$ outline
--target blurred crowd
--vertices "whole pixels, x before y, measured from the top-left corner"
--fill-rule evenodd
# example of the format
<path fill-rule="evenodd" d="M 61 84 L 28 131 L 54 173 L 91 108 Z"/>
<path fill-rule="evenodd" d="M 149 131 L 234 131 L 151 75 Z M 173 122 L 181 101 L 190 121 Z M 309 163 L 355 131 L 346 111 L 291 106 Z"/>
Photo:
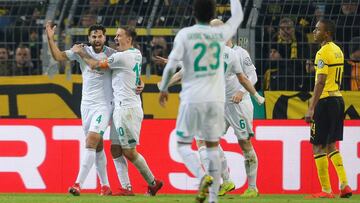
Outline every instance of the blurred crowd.
<path fill-rule="evenodd" d="M 283 1 L 275 4 L 273 0 L 264 0 L 259 8 L 259 16 L 255 29 L 255 63 L 260 80 L 257 87 L 266 90 L 286 90 L 307 91 L 312 90 L 314 81 L 314 66 L 313 61 L 319 45 L 314 42 L 312 32 L 317 21 L 322 18 L 332 19 L 337 24 L 337 32 L 335 36 L 335 42 L 341 46 L 345 55 L 345 70 L 342 88 L 346 90 L 360 90 L 360 71 L 359 67 L 360 57 L 360 0 L 332 2 L 326 5 L 326 2 L 318 3 L 311 1 Z M 47 9 L 48 1 L 39 1 L 35 3 L 22 3 L 20 7 L 8 0 L 8 3 L 0 3 L 0 76 L 31 75 L 42 74 L 42 64 L 41 55 L 43 43 L 42 37 L 44 20 Z M 129 25 L 144 28 L 151 24 L 151 28 L 172 28 L 176 29 L 193 24 L 195 20 L 191 14 L 191 0 L 161 0 L 156 10 L 156 16 L 153 21 L 149 22 L 154 5 L 154 1 L 150 0 L 79 0 L 72 19 L 65 18 L 60 27 L 67 23 L 72 27 L 86 28 L 95 23 L 100 23 L 107 27 L 115 28 L 122 25 Z M 142 73 L 162 75 L 164 64 L 154 56 L 167 57 L 171 49 L 174 36 L 138 36 L 138 47 L 142 52 L 144 57 Z M 226 20 L 230 14 L 228 0 L 218 1 L 217 11 L 219 19 Z M 73 42 L 86 42 L 88 37 L 75 35 L 71 37 Z M 74 63 L 71 68 L 73 74 L 80 74 L 79 65 Z M 114 46 L 113 40 L 109 36 L 108 45 Z M 66 33 L 60 35 L 61 40 L 65 41 Z"/>

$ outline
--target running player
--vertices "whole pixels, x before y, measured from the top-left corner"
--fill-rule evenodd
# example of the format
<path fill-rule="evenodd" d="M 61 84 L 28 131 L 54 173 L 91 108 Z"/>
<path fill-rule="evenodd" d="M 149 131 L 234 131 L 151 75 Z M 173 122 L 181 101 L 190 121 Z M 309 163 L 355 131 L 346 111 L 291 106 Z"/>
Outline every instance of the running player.
<path fill-rule="evenodd" d="M 252 128 L 253 112 L 253 106 L 248 91 L 240 84 L 242 83 L 251 92 L 261 105 L 264 101 L 264 98 L 258 95 L 253 87 L 257 80 L 255 69 L 247 52 L 239 46 L 237 50 L 241 49 L 241 52 L 236 52 L 229 47 L 233 47 L 231 40 L 228 40 L 224 53 L 225 69 L 225 80 L 226 94 L 225 111 L 226 131 L 229 126 L 232 126 L 238 139 L 239 144 L 244 153 L 245 159 L 245 166 L 248 179 L 249 187 L 242 196 L 245 197 L 254 197 L 258 196 L 256 185 L 257 163 L 257 159 L 255 151 L 253 149 L 250 139 L 253 134 Z M 223 183 L 220 188 L 219 196 L 223 196 L 228 192 L 235 189 L 235 184 L 230 179 L 229 170 L 227 164 L 227 160 L 220 145 L 219 150 L 222 168 L 221 176 L 223 180 Z M 207 167 L 208 159 L 205 152 L 205 144 L 203 140 L 197 140 L 198 151 L 199 151 L 201 163 Z M 181 81 L 183 70 L 182 69 L 174 75 L 169 82 L 169 86 L 174 85 Z M 218 26 L 223 24 L 223 22 L 217 19 L 211 21 L 211 26 Z M 166 64 L 168 60 L 158 56 L 159 60 Z M 178 63 L 178 67 L 183 67 L 182 63 Z M 239 57 L 239 53 L 242 55 Z M 245 70 L 247 74 L 244 74 Z"/>
<path fill-rule="evenodd" d="M 240 2 L 237 0 L 231 0 L 231 11 L 232 17 L 227 21 L 225 25 L 218 27 L 213 27 L 209 26 L 210 20 L 214 18 L 216 4 L 214 0 L 195 0 L 193 6 L 193 10 L 197 23 L 196 25 L 182 29 L 178 33 L 175 38 L 173 49 L 169 56 L 169 60 L 164 70 L 162 81 L 160 87 L 160 94 L 159 103 L 164 106 L 168 97 L 167 87 L 171 77 L 174 73 L 177 65 L 181 60 L 184 64 L 184 70 L 182 84 L 182 90 L 180 94 L 181 100 L 176 126 L 177 142 L 177 148 L 186 166 L 196 177 L 201 178 L 198 194 L 196 198 L 196 202 L 204 202 L 206 198 L 206 191 L 209 187 L 209 202 L 218 202 L 218 191 L 220 184 L 221 165 L 218 150 L 219 139 L 224 129 L 224 111 L 225 93 L 224 70 L 224 62 L 223 55 L 225 43 L 234 35 L 243 18 L 243 14 Z M 191 144 L 194 136 L 205 141 L 207 156 L 209 159 L 209 163 L 206 176 L 202 170 L 200 162 L 197 158 L 195 153 L 191 149 Z"/>

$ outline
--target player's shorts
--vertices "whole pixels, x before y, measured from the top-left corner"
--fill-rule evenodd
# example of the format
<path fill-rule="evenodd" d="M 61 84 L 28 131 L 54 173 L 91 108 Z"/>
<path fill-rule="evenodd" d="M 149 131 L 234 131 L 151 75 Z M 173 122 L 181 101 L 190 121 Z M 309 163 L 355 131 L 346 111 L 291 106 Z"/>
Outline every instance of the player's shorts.
<path fill-rule="evenodd" d="M 139 143 L 139 139 L 141 126 L 143 118 L 143 111 L 141 107 L 133 107 L 131 108 L 115 108 L 113 114 L 113 123 L 111 127 L 110 138 L 113 145 L 121 145 L 122 148 L 126 149 L 135 148 Z"/>
<path fill-rule="evenodd" d="M 176 125 L 176 129 L 177 139 L 179 142 L 192 143 L 194 136 L 198 140 L 210 141 L 211 142 L 219 141 L 219 139 L 223 133 L 224 129 L 224 102 L 208 102 L 206 103 L 200 103 L 180 104 Z"/>
<path fill-rule="evenodd" d="M 94 132 L 103 135 L 105 131 L 109 124 L 109 122 L 111 115 L 111 107 L 100 107 L 95 109 L 93 108 L 81 107 L 81 116 L 83 129 L 86 135 L 90 132 Z"/>
<path fill-rule="evenodd" d="M 310 142 L 315 145 L 324 145 L 339 141 L 343 139 L 344 113 L 344 101 L 342 97 L 328 97 L 320 99 L 315 109 L 313 119 L 314 117 L 314 121 L 311 125 L 311 133 Z"/>
<path fill-rule="evenodd" d="M 238 140 L 245 140 L 249 139 L 254 135 L 253 128 L 253 114 L 254 108 L 251 99 L 247 99 L 242 101 L 238 104 L 234 103 L 226 103 L 225 106 L 225 130 L 226 130 L 231 126 L 234 130 L 235 135 L 236 135 Z"/>

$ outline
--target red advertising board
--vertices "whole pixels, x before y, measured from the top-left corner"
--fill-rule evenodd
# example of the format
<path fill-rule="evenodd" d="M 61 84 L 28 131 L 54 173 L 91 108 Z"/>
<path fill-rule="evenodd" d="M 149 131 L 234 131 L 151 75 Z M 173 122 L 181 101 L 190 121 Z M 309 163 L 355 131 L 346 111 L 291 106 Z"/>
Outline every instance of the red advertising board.
<path fill-rule="evenodd" d="M 67 188 L 73 184 L 76 178 L 83 152 L 85 138 L 83 134 L 80 120 L 71 119 L 67 120 L 45 119 L 41 120 L 17 119 L 1 119 L 0 124 L 0 192 L 20 192 L 63 193 L 67 192 Z M 257 153 L 259 162 L 258 179 L 258 187 L 261 193 L 312 193 L 320 190 L 313 159 L 311 146 L 308 141 L 309 137 L 309 126 L 301 120 L 258 120 L 253 123 L 256 136 L 253 143 Z M 175 125 L 175 120 L 144 120 L 142 127 L 140 143 L 138 150 L 145 158 L 156 178 L 163 180 L 165 184 L 160 193 L 192 193 L 196 188 L 197 180 L 188 172 L 177 153 L 175 146 L 175 136 L 172 132 Z M 356 193 L 360 193 L 359 185 L 360 163 L 360 121 L 347 121 L 344 133 L 344 141 L 339 144 L 350 185 Z M 246 178 L 242 153 L 231 130 L 220 141 L 228 160 L 231 176 L 237 186 L 235 193 L 241 193 L 246 187 Z M 111 186 L 115 191 L 120 186 L 109 151 L 110 145 L 108 132 L 104 135 L 107 157 L 109 178 Z M 135 168 L 129 163 L 130 178 L 136 193 L 145 193 L 147 185 Z M 84 185 L 83 192 L 99 192 L 99 184 L 96 178 L 96 172 L 93 167 Z M 333 190 L 337 192 L 338 181 L 333 167 L 329 164 Z"/>

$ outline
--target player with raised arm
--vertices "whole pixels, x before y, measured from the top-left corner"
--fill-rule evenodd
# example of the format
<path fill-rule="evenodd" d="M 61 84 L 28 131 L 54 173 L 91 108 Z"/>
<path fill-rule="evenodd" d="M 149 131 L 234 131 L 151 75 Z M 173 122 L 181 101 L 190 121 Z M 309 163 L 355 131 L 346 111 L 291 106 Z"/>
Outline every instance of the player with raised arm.
<path fill-rule="evenodd" d="M 181 102 L 176 124 L 177 146 L 178 151 L 187 167 L 197 178 L 201 179 L 199 188 L 199 192 L 196 198 L 196 202 L 204 202 L 206 198 L 206 191 L 209 187 L 209 202 L 218 202 L 218 192 L 220 184 L 221 163 L 218 151 L 219 139 L 223 132 L 225 126 L 223 121 L 224 117 L 225 88 L 224 73 L 224 61 L 223 56 L 225 44 L 235 33 L 243 18 L 243 13 L 239 0 L 231 0 L 231 18 L 222 26 L 216 27 L 212 27 L 208 24 L 214 17 L 216 4 L 214 0 L 195 0 L 193 6 L 193 12 L 195 16 L 197 24 L 193 26 L 181 29 L 176 35 L 173 48 L 169 56 L 168 62 L 164 70 L 163 77 L 160 86 L 160 94 L 159 103 L 164 106 L 168 97 L 168 84 L 175 71 L 177 64 L 182 61 L 184 64 L 184 71 L 182 81 Z M 209 164 L 205 175 L 196 154 L 192 151 L 191 146 L 194 136 L 205 141 L 207 157 L 209 158 Z"/>
<path fill-rule="evenodd" d="M 239 144 L 243 151 L 245 156 L 245 163 L 246 171 L 249 181 L 249 187 L 242 196 L 245 197 L 254 197 L 258 196 L 256 185 L 257 161 L 256 154 L 253 150 L 250 139 L 253 134 L 252 128 L 253 106 L 249 96 L 250 91 L 259 104 L 264 103 L 264 98 L 258 95 L 252 86 L 256 83 L 257 79 L 255 68 L 252 64 L 250 58 L 246 59 L 249 56 L 245 50 L 242 51 L 240 58 L 236 51 L 231 49 L 230 47 L 234 47 L 230 39 L 224 51 L 225 73 L 226 100 L 225 105 L 225 112 L 226 130 L 230 125 L 234 128 Z M 220 157 L 222 164 L 222 171 L 221 176 L 223 180 L 219 192 L 219 196 L 223 196 L 228 192 L 235 189 L 235 184 L 230 179 L 229 170 L 227 164 L 227 160 L 220 145 L 219 148 Z M 207 167 L 208 159 L 205 152 L 205 144 L 203 140 L 196 140 L 200 157 L 201 163 Z M 183 74 L 183 68 L 173 76 L 169 82 L 169 86 L 172 86 L 180 82 Z M 223 24 L 222 20 L 215 19 L 210 22 L 211 26 L 218 26 Z M 167 59 L 160 57 L 157 58 L 164 63 L 167 63 Z M 178 63 L 178 67 L 183 67 L 182 63 Z M 244 58 L 245 59 L 247 64 L 246 66 Z M 246 71 L 247 74 L 243 73 Z"/>
<path fill-rule="evenodd" d="M 98 175 L 100 179 L 101 187 L 101 191 L 100 195 L 111 195 L 111 190 L 109 184 L 106 167 L 107 162 L 103 147 L 103 140 L 102 136 L 108 125 L 111 114 L 112 89 L 111 86 L 111 73 L 107 70 L 93 70 L 81 59 L 79 55 L 70 50 L 60 51 L 54 40 L 54 35 L 56 26 L 53 26 L 51 22 L 46 23 L 46 32 L 51 53 L 56 61 L 60 61 L 75 60 L 80 63 L 83 81 L 81 107 L 81 116 L 83 128 L 86 136 L 85 157 L 81 161 L 79 173 L 74 185 L 68 189 L 70 193 L 76 196 L 80 195 L 80 190 L 90 170 L 95 163 Z M 90 46 L 85 46 L 86 52 L 92 57 L 98 59 L 106 58 L 116 52 L 116 51 L 104 45 L 106 40 L 105 33 L 105 28 L 101 25 L 94 25 L 89 27 L 88 38 Z"/>
<path fill-rule="evenodd" d="M 111 134 L 112 145 L 111 146 L 112 154 L 116 154 L 120 155 L 124 154 L 127 159 L 132 162 L 141 174 L 148 184 L 148 194 L 154 197 L 161 188 L 164 182 L 155 179 L 144 158 L 141 154 L 137 152 L 136 147 L 139 143 L 139 140 L 141 125 L 143 118 L 143 113 L 140 96 L 136 92 L 136 88 L 140 81 L 142 57 L 141 52 L 133 47 L 136 37 L 136 32 L 134 28 L 130 27 L 125 27 L 117 29 L 115 40 L 118 52 L 107 58 L 102 60 L 96 60 L 86 54 L 80 45 L 76 45 L 71 49 L 80 54 L 87 64 L 93 69 L 99 69 L 103 70 L 112 69 L 112 86 L 114 90 L 114 102 L 115 108 L 113 114 L 113 121 L 117 134 Z"/>

